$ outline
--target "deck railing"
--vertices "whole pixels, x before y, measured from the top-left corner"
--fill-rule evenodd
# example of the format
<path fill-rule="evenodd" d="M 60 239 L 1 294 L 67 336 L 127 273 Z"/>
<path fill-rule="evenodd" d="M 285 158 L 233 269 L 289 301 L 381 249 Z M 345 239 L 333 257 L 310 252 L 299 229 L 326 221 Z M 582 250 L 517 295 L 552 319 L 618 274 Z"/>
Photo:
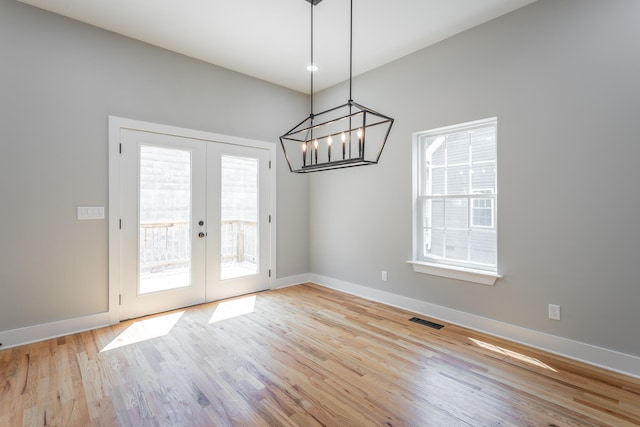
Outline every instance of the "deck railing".
<path fill-rule="evenodd" d="M 191 247 L 189 238 L 190 230 L 190 221 L 156 222 L 144 223 L 140 225 L 140 264 L 141 272 L 149 273 L 170 270 L 187 267 L 189 265 L 191 257 Z"/>
<path fill-rule="evenodd" d="M 257 225 L 255 221 L 228 220 L 222 222 L 221 234 L 222 250 L 222 265 L 244 263 L 255 264 L 256 260 L 256 255 Z"/>
<path fill-rule="evenodd" d="M 144 223 L 140 225 L 140 263 L 141 273 L 151 273 L 188 267 L 191 259 L 190 231 L 190 221 L 176 221 L 174 222 L 156 222 Z M 257 225 L 255 221 L 228 220 L 221 223 L 221 256 L 223 265 L 243 263 L 255 264 L 256 258 Z"/>

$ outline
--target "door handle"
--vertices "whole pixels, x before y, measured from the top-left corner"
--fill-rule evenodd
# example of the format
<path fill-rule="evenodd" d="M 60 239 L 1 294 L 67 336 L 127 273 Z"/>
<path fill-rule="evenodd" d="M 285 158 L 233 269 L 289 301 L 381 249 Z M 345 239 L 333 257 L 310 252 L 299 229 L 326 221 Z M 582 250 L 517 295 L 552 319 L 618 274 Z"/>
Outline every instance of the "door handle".
<path fill-rule="evenodd" d="M 203 232 L 199 232 L 198 235 L 199 238 L 204 238 L 206 235 L 207 234 Z"/>

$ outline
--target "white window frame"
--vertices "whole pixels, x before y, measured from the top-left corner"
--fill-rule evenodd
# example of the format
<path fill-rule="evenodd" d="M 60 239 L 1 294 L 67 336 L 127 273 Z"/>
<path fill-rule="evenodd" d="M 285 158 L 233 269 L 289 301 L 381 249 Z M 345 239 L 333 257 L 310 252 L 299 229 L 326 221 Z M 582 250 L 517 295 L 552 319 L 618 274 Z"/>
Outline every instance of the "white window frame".
<path fill-rule="evenodd" d="M 413 251 L 412 260 L 408 261 L 413 267 L 415 272 L 439 276 L 488 285 L 493 285 L 497 279 L 502 276 L 498 274 L 498 266 L 489 266 L 477 265 L 444 258 L 427 257 L 423 255 L 422 249 L 425 243 L 423 225 L 425 200 L 432 198 L 422 194 L 420 186 L 423 181 L 424 170 L 420 160 L 424 154 L 422 144 L 425 137 L 441 137 L 467 130 L 471 131 L 477 128 L 491 126 L 495 127 L 497 137 L 497 117 L 485 119 L 421 132 L 413 133 Z M 467 199 L 469 208 L 469 227 L 480 229 L 495 229 L 497 225 L 497 188 L 494 192 L 487 189 L 471 193 L 471 187 L 468 194 L 454 195 L 446 194 L 442 197 L 433 197 L 445 199 L 450 197 Z M 473 224 L 473 199 L 491 199 L 492 222 L 491 226 Z M 497 169 L 497 152 L 495 166 Z M 497 229 L 496 231 L 496 247 L 497 245 Z"/>

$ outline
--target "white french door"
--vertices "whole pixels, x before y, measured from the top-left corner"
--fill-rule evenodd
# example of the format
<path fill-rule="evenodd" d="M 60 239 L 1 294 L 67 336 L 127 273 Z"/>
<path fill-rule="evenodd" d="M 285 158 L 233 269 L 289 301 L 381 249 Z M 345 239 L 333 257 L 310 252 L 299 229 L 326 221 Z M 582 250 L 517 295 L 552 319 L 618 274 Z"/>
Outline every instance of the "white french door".
<path fill-rule="evenodd" d="M 206 263 L 207 277 L 206 296 L 208 301 L 212 301 L 266 289 L 270 279 L 270 226 L 269 201 L 269 154 L 266 150 L 230 144 L 208 144 L 207 163 L 207 221 L 208 225 Z"/>
<path fill-rule="evenodd" d="M 122 128 L 120 132 L 121 191 L 120 268 L 120 319 L 126 319 L 267 289 L 270 281 L 270 197 L 269 150 L 259 148 L 160 133 Z"/>

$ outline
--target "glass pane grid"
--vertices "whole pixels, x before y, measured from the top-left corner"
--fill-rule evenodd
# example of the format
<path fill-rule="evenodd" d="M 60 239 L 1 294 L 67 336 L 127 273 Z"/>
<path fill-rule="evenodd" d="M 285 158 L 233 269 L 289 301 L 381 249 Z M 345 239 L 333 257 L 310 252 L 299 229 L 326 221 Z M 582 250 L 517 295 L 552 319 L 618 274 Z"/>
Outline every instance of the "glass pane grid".
<path fill-rule="evenodd" d="M 444 229 L 432 227 L 424 227 L 424 248 L 422 252 L 423 256 L 430 259 L 459 261 L 463 265 L 477 266 L 483 268 L 496 266 L 497 252 L 495 237 L 495 231 L 491 230 L 487 231 L 474 229 L 454 229 L 450 228 Z"/>
<path fill-rule="evenodd" d="M 423 246 L 422 255 L 427 261 L 433 259 L 464 266 L 477 266 L 484 269 L 495 269 L 497 261 L 495 219 L 496 193 L 496 157 L 495 124 L 464 128 L 458 131 L 448 132 L 421 137 L 421 168 L 419 175 L 421 184 L 419 197 L 423 199 L 422 208 Z"/>

